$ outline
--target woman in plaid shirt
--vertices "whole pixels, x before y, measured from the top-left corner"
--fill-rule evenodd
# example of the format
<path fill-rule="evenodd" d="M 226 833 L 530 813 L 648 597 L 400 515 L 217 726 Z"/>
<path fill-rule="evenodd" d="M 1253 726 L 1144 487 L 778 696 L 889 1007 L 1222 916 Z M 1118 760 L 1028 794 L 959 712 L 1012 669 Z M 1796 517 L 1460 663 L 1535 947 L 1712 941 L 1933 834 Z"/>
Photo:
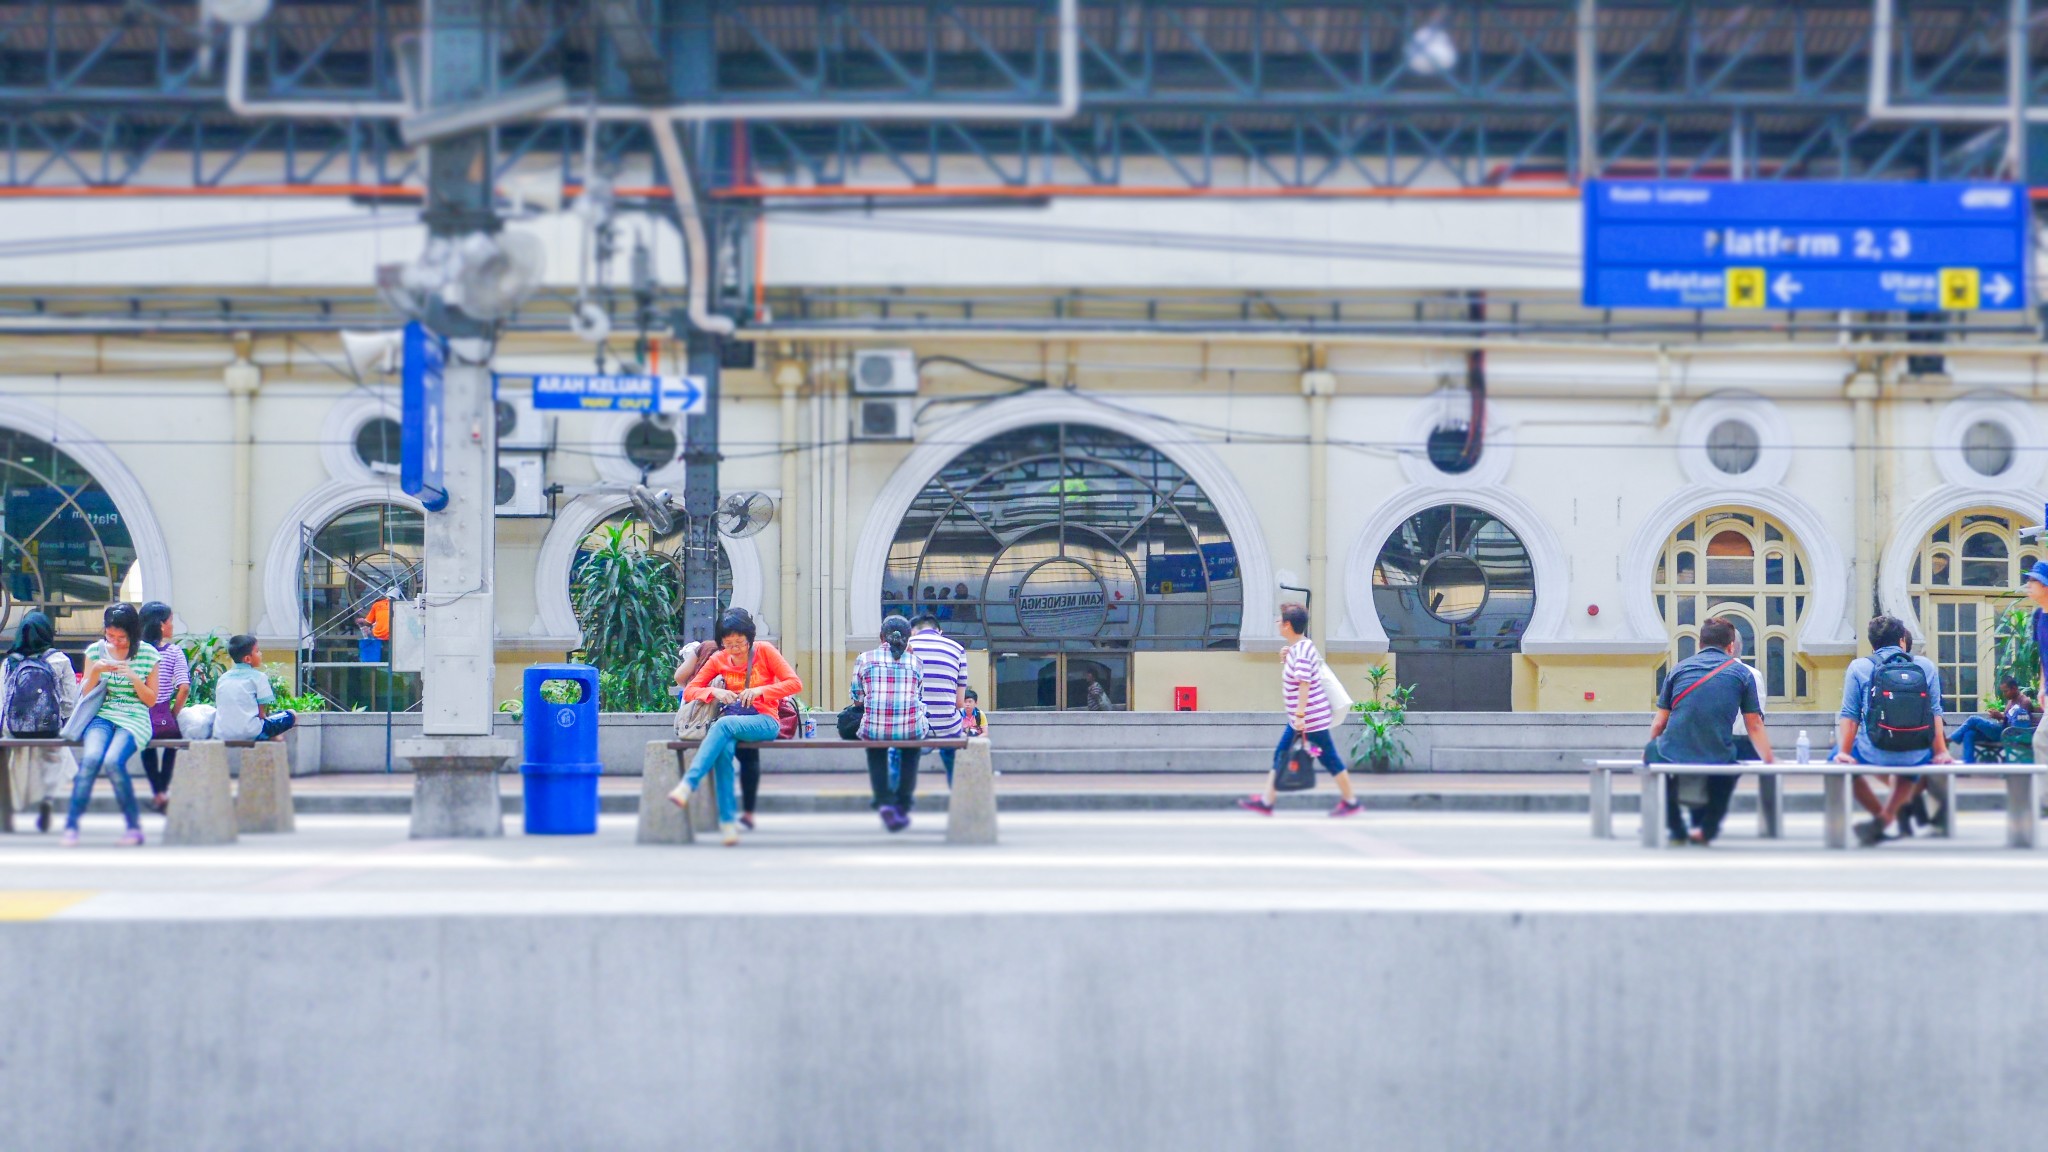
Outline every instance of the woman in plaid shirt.
<path fill-rule="evenodd" d="M 923 703 L 923 675 L 917 656 L 907 650 L 911 627 L 903 616 L 891 614 L 883 621 L 880 646 L 857 657 L 851 683 L 851 699 L 864 708 L 859 735 L 864 742 L 920 741 L 928 736 Z M 890 785 L 888 747 L 866 748 L 874 804 L 886 829 L 894 834 L 909 826 L 917 776 L 918 749 L 901 749 L 899 779 L 893 790 Z"/>

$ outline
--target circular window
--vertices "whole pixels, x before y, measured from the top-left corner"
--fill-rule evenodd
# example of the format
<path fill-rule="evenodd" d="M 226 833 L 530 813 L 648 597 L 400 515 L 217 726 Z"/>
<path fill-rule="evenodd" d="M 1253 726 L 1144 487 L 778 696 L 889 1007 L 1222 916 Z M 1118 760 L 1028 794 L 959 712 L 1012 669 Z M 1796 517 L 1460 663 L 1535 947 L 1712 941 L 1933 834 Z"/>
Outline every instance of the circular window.
<path fill-rule="evenodd" d="M 1716 469 L 1728 475 L 1741 475 L 1754 467 L 1759 459 L 1761 444 L 1757 430 L 1746 421 L 1729 419 L 1718 422 L 1708 435 L 1706 451 L 1709 460 Z"/>
<path fill-rule="evenodd" d="M 1997 477 L 2010 469 L 2014 461 L 2015 442 L 2011 432 L 2004 424 L 1991 420 L 1980 420 L 1970 426 L 1964 433 L 1962 451 L 1964 460 L 1973 471 L 1985 477 Z"/>
<path fill-rule="evenodd" d="M 676 432 L 644 416 L 630 428 L 623 439 L 622 446 L 628 460 L 644 471 L 654 471 L 668 466 L 677 459 L 679 444 Z"/>
<path fill-rule="evenodd" d="M 1430 432 L 1427 442 L 1427 452 L 1432 465 L 1442 472 L 1453 474 L 1464 474 L 1477 464 L 1480 453 L 1475 451 L 1468 454 L 1471 438 L 1469 426 L 1461 423 L 1445 423 L 1437 426 Z"/>
<path fill-rule="evenodd" d="M 376 417 L 359 426 L 354 439 L 354 450 L 359 462 L 374 472 L 394 472 L 398 469 L 401 456 L 401 428 L 398 422 L 386 417 Z"/>
<path fill-rule="evenodd" d="M 1418 586 L 1424 609 L 1437 620 L 1453 624 L 1466 622 L 1477 616 L 1484 607 L 1488 590 L 1486 574 L 1481 565 L 1470 556 L 1459 554 L 1442 554 L 1429 561 L 1424 568 Z"/>

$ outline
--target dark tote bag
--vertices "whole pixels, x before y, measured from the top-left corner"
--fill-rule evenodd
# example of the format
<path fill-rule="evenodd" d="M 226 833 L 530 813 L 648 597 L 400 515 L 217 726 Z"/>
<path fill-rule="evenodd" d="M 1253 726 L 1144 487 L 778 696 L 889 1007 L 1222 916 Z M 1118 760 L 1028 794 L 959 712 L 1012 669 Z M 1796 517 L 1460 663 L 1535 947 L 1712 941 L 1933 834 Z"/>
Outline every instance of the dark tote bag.
<path fill-rule="evenodd" d="M 1319 759 L 1312 754 L 1306 741 L 1298 736 L 1276 777 L 1275 784 L 1276 791 L 1284 793 L 1311 790 L 1316 788 Z"/>

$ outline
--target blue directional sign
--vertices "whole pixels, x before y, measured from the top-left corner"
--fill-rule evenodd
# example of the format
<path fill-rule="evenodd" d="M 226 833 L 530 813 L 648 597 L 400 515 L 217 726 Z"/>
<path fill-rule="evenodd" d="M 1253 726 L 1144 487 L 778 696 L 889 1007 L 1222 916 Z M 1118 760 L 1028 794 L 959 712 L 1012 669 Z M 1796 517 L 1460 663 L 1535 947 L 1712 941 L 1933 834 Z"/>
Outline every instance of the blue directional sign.
<path fill-rule="evenodd" d="M 665 377 L 639 375 L 541 374 L 530 377 L 535 409 L 597 411 L 646 411 L 691 415 L 702 414 L 705 409 L 705 382 L 701 376 Z"/>
<path fill-rule="evenodd" d="M 405 493 L 418 497 L 426 511 L 441 511 L 449 503 L 444 481 L 444 377 L 446 341 L 415 321 L 405 327 L 402 344 L 400 486 Z"/>
<path fill-rule="evenodd" d="M 1584 304 L 1590 308 L 1799 309 L 1882 311 L 2020 310 L 2027 307 L 2031 215 L 2024 186 L 2003 184 L 1739 183 L 1691 181 L 1593 181 L 1584 189 Z"/>

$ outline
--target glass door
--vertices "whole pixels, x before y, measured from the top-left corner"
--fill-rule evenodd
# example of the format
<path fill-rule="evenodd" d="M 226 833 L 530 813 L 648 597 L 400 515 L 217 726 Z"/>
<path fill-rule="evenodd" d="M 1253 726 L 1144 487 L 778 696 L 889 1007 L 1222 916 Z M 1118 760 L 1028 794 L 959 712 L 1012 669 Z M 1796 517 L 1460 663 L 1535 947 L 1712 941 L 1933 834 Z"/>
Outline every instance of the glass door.
<path fill-rule="evenodd" d="M 994 658 L 995 709 L 1004 710 L 1126 711 L 1129 707 L 1130 656 L 1126 653 L 1039 653 L 998 651 Z"/>
<path fill-rule="evenodd" d="M 1968 716 L 1979 710 L 1981 690 L 1991 686 L 1994 673 L 1988 665 L 1994 658 L 1994 646 L 1988 634 L 1992 615 L 1981 600 L 1937 597 L 1933 600 L 1932 654 L 1941 675 L 1945 711 Z"/>

